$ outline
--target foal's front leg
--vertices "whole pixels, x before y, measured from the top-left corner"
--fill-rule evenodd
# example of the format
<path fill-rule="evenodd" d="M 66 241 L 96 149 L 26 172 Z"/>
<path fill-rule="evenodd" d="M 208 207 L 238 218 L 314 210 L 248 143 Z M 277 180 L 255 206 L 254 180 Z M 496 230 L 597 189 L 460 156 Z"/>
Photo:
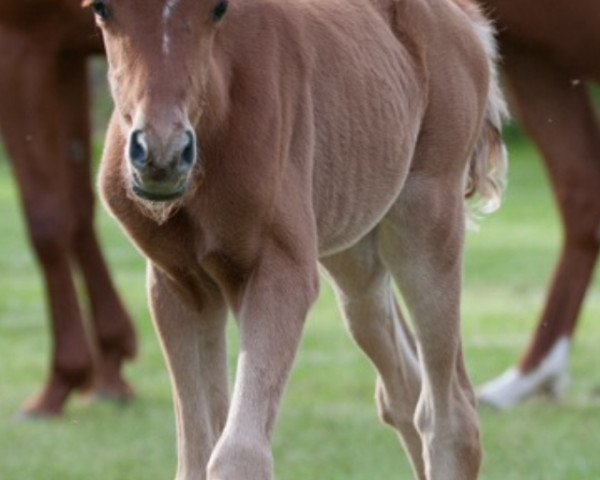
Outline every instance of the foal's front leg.
<path fill-rule="evenodd" d="M 217 445 L 209 463 L 208 480 L 268 480 L 272 478 L 273 463 L 271 449 L 272 434 L 281 397 L 295 357 L 307 312 L 317 295 L 318 283 L 316 260 L 299 263 L 299 259 L 279 250 L 265 252 L 263 259 L 246 286 L 238 315 L 241 329 L 241 350 L 231 408 L 223 434 Z"/>
<path fill-rule="evenodd" d="M 201 298 L 202 306 L 194 306 L 163 273 L 154 267 L 149 267 L 148 278 L 149 294 L 153 316 L 170 372 L 174 395 L 177 428 L 178 466 L 177 480 L 204 480 L 206 476 L 206 466 L 211 453 L 224 426 L 228 407 L 227 363 L 225 330 L 227 311 L 222 298 Z"/>

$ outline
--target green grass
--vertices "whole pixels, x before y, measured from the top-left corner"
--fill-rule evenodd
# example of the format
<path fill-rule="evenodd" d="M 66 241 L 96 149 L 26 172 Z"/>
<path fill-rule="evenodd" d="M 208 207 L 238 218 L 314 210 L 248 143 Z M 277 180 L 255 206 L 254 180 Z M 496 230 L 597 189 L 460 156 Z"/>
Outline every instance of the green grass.
<path fill-rule="evenodd" d="M 24 423 L 13 419 L 23 400 L 38 390 L 46 372 L 50 346 L 42 286 L 25 234 L 16 192 L 6 162 L 0 162 L 0 393 L 0 480 L 95 480 L 163 480 L 173 477 L 175 466 L 174 424 L 168 379 L 149 319 L 144 290 L 144 262 L 121 234 L 117 225 L 102 212 L 98 224 L 117 282 L 135 319 L 141 336 L 141 356 L 126 372 L 139 391 L 139 400 L 125 409 L 104 405 L 86 405 L 82 398 L 73 398 L 63 421 Z M 280 480 L 374 480 L 410 478 L 409 466 L 392 431 L 378 424 L 373 401 L 373 370 L 343 329 L 330 288 L 324 287 L 319 301 L 310 318 L 297 364 L 285 399 L 275 439 L 276 471 Z M 557 253 L 560 239 L 557 218 L 543 173 L 531 147 L 513 135 L 510 184 L 504 209 L 483 222 L 479 233 L 469 233 L 464 302 L 464 335 L 469 367 L 476 384 L 498 374 L 515 361 L 527 341 L 539 313 Z M 591 394 L 599 386 L 600 298 L 596 279 L 583 313 L 572 364 L 573 380 L 568 396 L 559 406 L 535 400 L 509 413 L 482 411 L 483 434 L 486 453 L 483 478 L 490 480 L 575 480 L 600 478 L 600 400 Z M 235 346 L 235 328 L 230 331 Z"/>

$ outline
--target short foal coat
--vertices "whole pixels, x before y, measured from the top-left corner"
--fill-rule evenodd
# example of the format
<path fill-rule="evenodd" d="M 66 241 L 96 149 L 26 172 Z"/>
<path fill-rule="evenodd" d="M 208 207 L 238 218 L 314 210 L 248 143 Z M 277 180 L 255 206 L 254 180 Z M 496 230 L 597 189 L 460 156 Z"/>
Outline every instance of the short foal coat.
<path fill-rule="evenodd" d="M 103 25 L 116 109 L 109 128 L 100 181 L 105 202 L 149 261 L 149 293 L 153 315 L 168 361 L 174 387 L 178 429 L 179 479 L 259 480 L 272 478 L 271 438 L 278 408 L 308 312 L 318 292 L 318 260 L 334 280 L 349 329 L 378 369 L 378 403 L 382 417 L 397 430 L 408 451 L 418 479 L 472 479 L 478 476 L 481 454 L 474 398 L 460 352 L 459 322 L 466 172 L 470 171 L 470 184 L 477 192 L 497 193 L 496 174 L 503 169 L 497 127 L 503 103 L 492 83 L 492 41 L 488 26 L 472 7 L 441 0 L 353 0 L 299 1 L 241 0 L 232 2 L 226 18 L 198 49 L 205 55 L 201 63 L 184 47 L 183 30 L 174 30 L 165 47 L 161 16 L 198 19 L 197 11 L 210 11 L 204 3 L 182 1 L 164 15 L 165 2 L 114 2 L 114 24 Z M 125 153 L 132 125 L 142 117 L 157 139 L 181 127 L 182 110 L 194 126 L 202 152 L 188 193 L 181 200 L 160 205 L 135 197 Z M 229 403 L 224 329 L 227 309 L 234 311 L 240 325 L 242 345 L 234 390 Z M 411 310 L 417 334 L 414 342 L 394 298 L 391 276 L 396 279 Z M 128 38 L 117 30 L 134 11 L 138 16 Z"/>

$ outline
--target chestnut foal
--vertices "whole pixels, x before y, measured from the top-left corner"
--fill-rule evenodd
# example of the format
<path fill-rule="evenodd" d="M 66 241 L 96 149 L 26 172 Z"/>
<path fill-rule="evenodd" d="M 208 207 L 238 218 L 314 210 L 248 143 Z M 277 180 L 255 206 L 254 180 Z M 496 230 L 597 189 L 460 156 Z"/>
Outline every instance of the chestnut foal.
<path fill-rule="evenodd" d="M 25 415 L 51 416 L 60 414 L 69 395 L 75 389 L 91 384 L 98 395 L 127 400 L 133 391 L 120 374 L 122 360 L 135 356 L 136 344 L 133 326 L 111 282 L 93 227 L 93 192 L 91 184 L 91 158 L 87 62 L 88 56 L 102 52 L 102 43 L 88 12 L 82 11 L 80 0 L 1 0 L 0 10 L 0 130 L 20 188 L 21 198 L 31 239 L 45 278 L 52 328 L 54 349 L 50 377 L 42 393 L 25 407 Z M 81 269 L 89 295 L 97 352 L 93 352 L 87 340 L 73 278 L 74 266 Z"/>
<path fill-rule="evenodd" d="M 493 40 L 489 26 L 470 3 L 438 0 L 233 0 L 228 8 L 227 0 L 86 0 L 93 7 L 105 41 L 116 108 L 109 127 L 100 179 L 102 196 L 133 241 L 148 258 L 148 289 L 153 316 L 172 375 L 178 429 L 178 480 L 266 480 L 272 478 L 271 439 L 281 399 L 308 312 L 318 293 L 318 261 L 333 279 L 349 330 L 378 370 L 377 401 L 382 419 L 398 431 L 419 479 L 467 480 L 478 477 L 481 453 L 475 398 L 463 361 L 459 329 L 462 256 L 465 221 L 465 190 L 498 200 L 505 159 L 499 133 L 504 104 L 494 79 Z M 227 384 L 225 327 L 228 309 L 236 315 L 241 331 L 241 350 L 231 404 Z M 393 295 L 392 277 L 398 283 L 410 309 L 416 333 L 415 343 Z"/>
<path fill-rule="evenodd" d="M 534 393 L 547 392 L 560 395 L 566 387 L 571 341 L 585 294 L 597 260 L 600 235 L 600 129 L 589 90 L 593 83 L 600 81 L 600 5 L 597 0 L 552 0 L 480 0 L 499 21 L 503 63 L 514 106 L 522 125 L 539 147 L 552 182 L 563 224 L 564 240 L 562 251 L 545 307 L 534 336 L 519 365 L 483 387 L 480 392 L 480 400 L 499 408 L 509 408 Z"/>

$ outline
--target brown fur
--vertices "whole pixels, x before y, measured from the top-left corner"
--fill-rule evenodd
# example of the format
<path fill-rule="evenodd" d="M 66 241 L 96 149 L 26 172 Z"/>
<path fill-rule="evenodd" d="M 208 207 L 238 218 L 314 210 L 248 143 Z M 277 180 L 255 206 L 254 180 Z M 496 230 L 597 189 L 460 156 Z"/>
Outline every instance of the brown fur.
<path fill-rule="evenodd" d="M 585 293 L 588 287 L 598 254 L 600 210 L 600 130 L 591 99 L 590 86 L 600 80 L 600 4 L 595 0 L 554 0 L 550 2 L 542 0 L 482 0 L 481 4 L 498 21 L 504 70 L 515 110 L 522 125 L 540 149 L 553 186 L 563 223 L 564 241 L 560 259 L 536 333 L 519 364 L 518 370 L 525 375 L 537 369 L 559 340 L 572 337 Z"/>
<path fill-rule="evenodd" d="M 44 274 L 52 324 L 53 352 L 49 379 L 42 393 L 25 407 L 25 414 L 37 416 L 59 415 L 72 390 L 93 384 L 96 394 L 127 400 L 133 392 L 120 373 L 122 362 L 135 354 L 135 337 L 131 321 L 114 289 L 93 228 L 93 193 L 91 183 L 91 158 L 88 86 L 86 64 L 88 56 L 102 52 L 102 45 L 88 12 L 83 12 L 78 1 L 58 0 L 3 0 L 0 5 L 0 130 L 19 185 L 22 203 L 31 240 Z M 72 259 L 83 274 L 91 304 L 96 350 L 88 345 L 74 283 Z"/>
<path fill-rule="evenodd" d="M 335 282 L 348 328 L 378 369 L 377 397 L 381 417 L 397 431 L 406 447 L 418 479 L 464 480 L 477 478 L 482 457 L 474 395 L 463 364 L 459 328 L 466 172 L 476 172 L 472 185 L 483 193 L 498 192 L 488 171 L 494 161 L 502 165 L 504 157 L 489 158 L 497 145 L 474 150 L 477 142 L 500 142 L 483 129 L 496 128 L 503 101 L 493 83 L 492 52 L 482 43 L 492 41 L 480 15 L 476 20 L 448 0 L 232 0 L 228 15 L 217 25 L 210 18 L 217 1 L 180 0 L 167 7 L 165 0 L 110 1 L 110 18 L 100 21 L 106 45 L 116 109 L 108 131 L 100 181 L 105 202 L 149 261 L 148 285 L 151 307 L 172 376 L 178 429 L 179 480 L 266 480 L 272 478 L 271 439 L 279 406 L 302 332 L 305 317 L 318 292 L 317 262 L 322 264 Z M 227 309 L 236 314 L 241 330 L 241 351 L 232 398 L 229 404 L 224 332 Z M 164 224 L 135 194 L 170 196 L 183 181 L 189 188 Z M 192 169 L 182 169 L 181 140 L 191 126 L 203 152 Z M 397 282 L 413 315 L 416 343 L 394 300 L 392 276 Z M 163 184 L 143 176 L 159 171 Z M 487 166 L 470 170 L 470 160 Z"/>

